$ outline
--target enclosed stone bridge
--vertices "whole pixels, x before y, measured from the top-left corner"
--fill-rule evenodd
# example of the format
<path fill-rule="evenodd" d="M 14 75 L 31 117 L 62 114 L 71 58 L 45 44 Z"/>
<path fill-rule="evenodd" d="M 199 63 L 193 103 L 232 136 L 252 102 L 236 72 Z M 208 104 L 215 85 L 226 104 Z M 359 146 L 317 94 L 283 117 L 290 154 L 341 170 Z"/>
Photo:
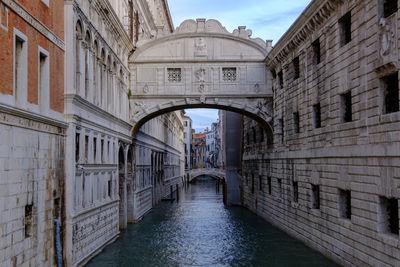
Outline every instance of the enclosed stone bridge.
<path fill-rule="evenodd" d="M 130 110 L 130 119 L 134 126 L 134 135 L 145 122 L 164 113 L 189 108 L 213 108 L 234 111 L 252 118 L 263 125 L 268 134 L 272 135 L 272 128 L 269 123 L 272 118 L 272 97 L 273 95 L 270 74 L 265 65 L 266 55 L 272 47 L 270 41 L 265 42 L 259 38 L 255 39 L 250 37 L 252 32 L 244 27 L 239 28 L 230 33 L 216 20 L 197 19 L 184 21 L 173 34 L 163 36 L 160 31 L 154 39 L 139 43 L 138 48 L 131 56 L 129 61 L 131 73 Z"/>
<path fill-rule="evenodd" d="M 215 168 L 200 168 L 196 169 L 193 169 L 185 173 L 185 176 L 188 180 L 190 182 L 197 178 L 197 177 L 204 176 L 208 176 L 217 179 L 225 179 L 226 177 L 226 173 L 223 169 Z"/>

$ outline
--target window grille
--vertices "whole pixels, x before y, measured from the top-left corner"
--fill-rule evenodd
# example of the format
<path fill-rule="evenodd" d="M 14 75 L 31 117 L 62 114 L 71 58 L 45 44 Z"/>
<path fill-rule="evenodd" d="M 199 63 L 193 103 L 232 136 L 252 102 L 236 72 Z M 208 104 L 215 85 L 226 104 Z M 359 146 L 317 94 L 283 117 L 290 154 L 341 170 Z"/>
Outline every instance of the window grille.
<path fill-rule="evenodd" d="M 236 69 L 237 68 L 222 68 L 223 76 L 223 81 L 227 81 L 231 82 L 232 81 L 236 81 L 237 76 Z"/>

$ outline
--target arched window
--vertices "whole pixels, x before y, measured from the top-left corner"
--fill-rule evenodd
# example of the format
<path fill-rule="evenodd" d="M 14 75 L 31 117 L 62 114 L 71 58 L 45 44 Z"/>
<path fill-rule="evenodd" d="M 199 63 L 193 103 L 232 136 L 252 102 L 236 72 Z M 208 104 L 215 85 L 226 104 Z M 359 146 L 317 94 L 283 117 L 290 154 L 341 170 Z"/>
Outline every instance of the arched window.
<path fill-rule="evenodd" d="M 86 32 L 85 41 L 86 45 L 85 54 L 85 98 L 87 98 L 89 94 L 89 62 L 90 50 L 91 40 L 89 31 Z"/>
<path fill-rule="evenodd" d="M 103 103 L 104 91 L 104 79 L 105 55 L 104 49 L 102 49 L 100 55 L 100 89 L 99 87 L 100 92 L 99 97 L 100 95 L 100 105 L 104 104 Z"/>
<path fill-rule="evenodd" d="M 95 39 L 93 46 L 93 87 L 93 99 L 94 103 L 98 104 L 99 103 L 98 84 L 98 73 L 97 75 L 98 67 L 98 45 L 96 40 Z"/>
<path fill-rule="evenodd" d="M 75 69 L 76 75 L 75 84 L 76 92 L 79 93 L 80 89 L 81 70 L 80 61 L 81 46 L 82 34 L 82 27 L 80 22 L 79 20 L 76 24 L 75 46 Z"/>
<path fill-rule="evenodd" d="M 111 75 L 111 66 L 112 68 L 111 62 L 111 58 L 109 54 L 107 58 L 106 69 L 107 70 L 106 73 L 107 81 L 106 85 L 107 97 L 107 105 L 108 111 L 111 111 L 111 106 L 112 96 L 111 91 L 112 93 L 111 84 L 111 80 L 112 82 Z"/>

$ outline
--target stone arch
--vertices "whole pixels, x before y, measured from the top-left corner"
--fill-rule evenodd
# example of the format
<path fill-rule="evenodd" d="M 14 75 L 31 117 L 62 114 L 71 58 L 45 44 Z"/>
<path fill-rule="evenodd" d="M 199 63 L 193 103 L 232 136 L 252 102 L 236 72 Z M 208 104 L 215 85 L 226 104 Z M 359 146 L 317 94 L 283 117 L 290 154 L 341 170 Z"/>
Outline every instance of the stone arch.
<path fill-rule="evenodd" d="M 202 103 L 192 103 L 188 104 L 184 103 L 181 104 L 177 103 L 167 103 L 163 105 L 149 106 L 151 107 L 145 105 L 141 106 L 142 102 L 133 102 L 137 109 L 139 107 L 142 111 L 138 117 L 137 115 L 138 121 L 135 120 L 135 125 L 131 134 L 135 135 L 139 131 L 140 127 L 148 121 L 156 117 L 169 112 L 191 108 L 209 108 L 218 109 L 236 112 L 251 118 L 259 123 L 262 128 L 264 129 L 267 136 L 267 141 L 273 142 L 273 132 L 272 117 L 272 113 L 268 113 L 257 110 L 250 106 L 242 105 L 242 103 L 223 104 L 212 103 L 212 101 Z"/>
<path fill-rule="evenodd" d="M 132 131 L 134 135 L 146 121 L 168 112 L 189 108 L 210 108 L 221 109 L 240 113 L 257 121 L 265 130 L 271 141 L 273 134 L 272 120 L 273 116 L 273 96 L 271 72 L 266 68 L 265 59 L 271 48 L 270 44 L 258 38 L 251 38 L 251 31 L 242 26 L 230 33 L 216 20 L 197 19 L 184 21 L 174 33 L 141 43 L 129 59 L 129 65 L 132 75 L 130 106 L 130 118 L 134 126 Z"/>

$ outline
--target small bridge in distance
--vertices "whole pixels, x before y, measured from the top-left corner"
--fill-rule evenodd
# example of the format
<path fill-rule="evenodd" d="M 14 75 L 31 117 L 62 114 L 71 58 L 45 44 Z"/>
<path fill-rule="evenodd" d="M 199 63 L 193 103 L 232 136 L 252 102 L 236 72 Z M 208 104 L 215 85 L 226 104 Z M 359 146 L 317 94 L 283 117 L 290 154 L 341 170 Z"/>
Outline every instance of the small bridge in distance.
<path fill-rule="evenodd" d="M 194 180 L 196 178 L 202 176 L 209 176 L 213 178 L 220 179 L 225 179 L 226 177 L 226 171 L 222 169 L 218 168 L 196 168 L 198 169 L 194 169 L 185 172 L 185 179 L 190 182 Z"/>

